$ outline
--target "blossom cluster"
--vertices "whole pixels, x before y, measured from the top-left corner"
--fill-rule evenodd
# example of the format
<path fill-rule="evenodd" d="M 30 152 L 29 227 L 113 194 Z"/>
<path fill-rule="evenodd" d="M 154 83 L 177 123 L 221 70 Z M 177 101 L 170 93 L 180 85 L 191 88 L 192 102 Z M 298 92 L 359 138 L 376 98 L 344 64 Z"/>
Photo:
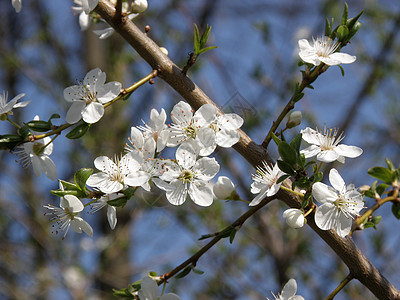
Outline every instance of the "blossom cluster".
<path fill-rule="evenodd" d="M 200 206 L 208 206 L 212 204 L 214 197 L 228 197 L 234 189 L 233 183 L 226 177 L 222 177 L 216 186 L 215 196 L 210 182 L 219 172 L 220 166 L 214 157 L 209 157 L 217 147 L 230 147 L 239 141 L 239 134 L 237 130 L 243 123 L 243 119 L 236 114 L 219 114 L 217 108 L 210 104 L 204 104 L 195 112 L 187 102 L 181 101 L 174 106 L 170 114 L 172 122 L 167 125 L 167 115 L 164 109 L 159 110 L 151 109 L 149 122 L 142 125 L 132 127 L 124 153 L 116 156 L 112 159 L 106 156 L 97 157 L 94 161 L 94 165 L 98 172 L 91 174 L 85 183 L 103 196 L 90 204 L 95 211 L 107 206 L 107 215 L 110 226 L 113 230 L 117 222 L 115 207 L 108 203 L 113 200 L 124 197 L 124 191 L 131 188 L 142 188 L 149 192 L 153 184 L 166 193 L 166 198 L 173 205 L 182 205 L 188 196 L 195 203 Z M 70 87 L 65 90 L 65 94 L 76 101 L 72 105 L 67 115 L 71 114 L 71 108 L 75 114 L 73 120 L 78 120 L 82 114 L 89 114 L 94 111 L 81 106 L 78 111 L 72 108 L 76 102 L 82 102 L 87 106 L 97 103 L 78 99 L 86 91 L 92 95 L 101 95 L 105 93 L 92 93 L 92 85 L 102 91 L 108 90 L 102 86 L 106 77 L 100 82 L 94 79 L 100 72 L 93 69 L 85 79 L 86 89 L 79 86 Z M 75 212 L 66 214 L 70 218 L 64 218 L 65 214 L 60 215 L 60 211 L 48 206 L 54 213 L 60 229 L 67 228 L 66 223 L 71 224 L 72 230 L 79 232 L 83 231 L 70 223 L 78 216 Z M 160 157 L 161 152 L 167 147 L 176 147 L 175 157 L 170 159 Z M 69 207 L 60 205 L 62 210 Z M 116 85 L 112 84 L 110 89 Z"/>
<path fill-rule="evenodd" d="M 324 230 L 335 229 L 338 234 L 343 237 L 349 234 L 351 229 L 353 218 L 357 216 L 364 207 L 363 197 L 357 190 L 353 184 L 346 185 L 344 181 L 336 169 L 332 168 L 329 174 L 329 179 L 332 187 L 318 181 L 312 185 L 312 195 L 315 200 L 323 205 L 316 207 L 315 218 L 315 222 L 320 229 Z M 336 161 L 343 163 L 345 162 L 345 157 L 354 158 L 360 156 L 363 151 L 359 147 L 340 144 L 343 139 L 343 134 L 338 134 L 338 130 L 334 129 L 326 129 L 322 132 L 309 128 L 301 130 L 302 139 L 312 145 L 300 151 L 306 158 L 316 157 L 316 159 L 322 163 L 330 163 Z M 257 172 L 253 177 L 254 181 L 251 186 L 251 192 L 258 195 L 250 202 L 250 206 L 259 204 L 263 198 L 273 196 L 277 194 L 282 184 L 279 179 L 286 174 L 280 170 L 277 164 L 270 166 L 265 162 L 257 168 Z M 305 224 L 306 220 L 303 211 L 299 209 L 291 208 L 283 212 L 283 216 L 290 227 L 299 228 Z"/>

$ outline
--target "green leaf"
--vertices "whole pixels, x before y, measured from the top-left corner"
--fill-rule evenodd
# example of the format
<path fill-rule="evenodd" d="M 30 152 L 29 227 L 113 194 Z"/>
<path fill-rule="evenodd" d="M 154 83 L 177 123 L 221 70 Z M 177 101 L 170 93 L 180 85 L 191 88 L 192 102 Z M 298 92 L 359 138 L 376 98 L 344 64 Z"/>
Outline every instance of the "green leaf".
<path fill-rule="evenodd" d="M 192 271 L 197 274 L 200 275 L 204 274 L 204 271 L 194 268 L 192 268 Z"/>
<path fill-rule="evenodd" d="M 0 135 L 0 150 L 12 150 L 17 146 L 23 142 L 23 140 L 21 136 L 17 135 L 12 135 L 6 134 L 8 135 Z"/>
<path fill-rule="evenodd" d="M 350 31 L 351 31 L 356 24 L 357 24 L 358 20 L 363 13 L 363 9 L 356 17 L 349 19 L 348 19 L 346 24 Z"/>
<path fill-rule="evenodd" d="M 375 197 L 375 193 L 370 190 L 368 190 L 363 193 L 366 197 L 368 197 L 374 199 Z"/>
<path fill-rule="evenodd" d="M 391 186 L 390 185 L 382 183 L 378 185 L 376 189 L 376 193 L 380 194 L 378 195 L 380 196 L 384 193 L 387 188 Z"/>
<path fill-rule="evenodd" d="M 300 133 L 294 137 L 290 143 L 290 146 L 294 149 L 299 153 L 300 152 L 300 148 L 302 139 L 302 134 Z"/>
<path fill-rule="evenodd" d="M 71 183 L 63 180 L 59 180 L 60 184 L 61 183 L 63 187 L 63 189 L 70 190 L 74 190 L 79 191 L 80 189 L 75 183 Z"/>
<path fill-rule="evenodd" d="M 92 124 L 90 124 L 83 122 L 84 123 L 77 126 L 67 134 L 66 135 L 67 138 L 72 139 L 77 139 L 81 137 L 87 132 L 91 125 Z"/>
<path fill-rule="evenodd" d="M 287 163 L 284 161 L 278 160 L 277 162 L 279 169 L 285 173 L 289 174 L 290 175 L 294 175 L 294 170 L 291 165 Z"/>
<path fill-rule="evenodd" d="M 207 24 L 206 28 L 203 33 L 200 39 L 200 47 L 202 50 L 206 44 L 211 30 L 211 26 Z"/>
<path fill-rule="evenodd" d="M 382 216 L 376 216 L 372 217 L 372 221 L 371 219 L 372 223 L 374 223 L 375 225 L 379 224 L 382 218 Z"/>
<path fill-rule="evenodd" d="M 283 175 L 280 177 L 279 178 L 276 183 L 278 184 L 282 182 L 286 179 L 290 177 L 290 175 Z"/>
<path fill-rule="evenodd" d="M 342 25 L 346 25 L 347 24 L 348 14 L 348 6 L 346 2 L 345 3 L 345 4 L 342 16 L 341 23 Z"/>
<path fill-rule="evenodd" d="M 60 197 L 64 197 L 66 195 L 73 195 L 79 198 L 83 198 L 87 197 L 86 193 L 81 192 L 83 191 L 77 190 L 51 190 L 50 193 L 56 196 Z"/>
<path fill-rule="evenodd" d="M 212 237 L 216 237 L 215 236 L 214 234 L 204 234 L 206 235 L 202 235 L 198 240 L 202 240 L 207 239 Z"/>
<path fill-rule="evenodd" d="M 346 76 L 345 75 L 345 73 L 343 67 L 339 64 L 340 65 L 336 65 L 340 68 L 342 77 Z"/>
<path fill-rule="evenodd" d="M 329 22 L 328 18 L 326 18 L 325 23 L 325 36 L 330 36 L 332 31 L 332 27 L 330 22 Z"/>
<path fill-rule="evenodd" d="M 357 21 L 353 27 L 349 30 L 349 35 L 348 33 L 346 41 L 348 41 L 357 33 L 360 28 L 361 28 L 362 24 L 361 22 Z"/>
<path fill-rule="evenodd" d="M 53 119 L 57 119 L 61 117 L 60 116 L 59 114 L 52 114 L 49 119 L 48 122 L 49 123 L 51 124 L 51 120 Z"/>
<path fill-rule="evenodd" d="M 108 204 L 115 207 L 123 207 L 127 202 L 127 198 L 123 196 L 112 200 L 107 201 Z"/>
<path fill-rule="evenodd" d="M 209 46 L 211 47 L 202 48 L 198 53 L 199 55 L 205 52 L 213 49 L 218 48 L 218 46 Z"/>
<path fill-rule="evenodd" d="M 198 28 L 196 24 L 194 24 L 194 51 L 196 54 L 200 51 L 201 47 L 200 44 L 200 39 L 199 32 Z"/>
<path fill-rule="evenodd" d="M 137 189 L 137 186 L 136 188 L 130 187 L 128 187 L 128 188 L 122 191 L 122 193 L 126 196 L 127 200 L 131 198 Z"/>
<path fill-rule="evenodd" d="M 81 169 L 77 171 L 74 175 L 74 181 L 77 186 L 84 192 L 86 191 L 86 182 L 90 176 L 93 172 L 93 169 L 89 168 L 81 168 Z"/>
<path fill-rule="evenodd" d="M 296 93 L 294 97 L 294 102 L 298 102 L 299 101 L 303 98 L 304 94 L 305 93 Z"/>
<path fill-rule="evenodd" d="M 337 36 L 340 41 L 344 41 L 349 33 L 349 30 L 346 25 L 340 25 L 337 30 L 336 32 Z"/>
<path fill-rule="evenodd" d="M 389 158 L 385 158 L 386 163 L 390 171 L 395 171 L 396 168 L 395 168 L 393 164 Z"/>
<path fill-rule="evenodd" d="M 229 238 L 230 236 L 229 242 L 230 240 L 230 244 L 232 244 L 234 240 L 237 230 L 234 228 L 231 232 Z"/>
<path fill-rule="evenodd" d="M 382 167 L 377 166 L 379 167 L 374 167 L 369 169 L 368 172 L 369 175 L 382 181 L 388 184 L 392 184 L 392 183 L 394 180 L 394 172 L 391 172 L 389 169 Z"/>
<path fill-rule="evenodd" d="M 392 212 L 394 216 L 398 219 L 400 219 L 400 203 L 396 202 L 398 203 L 393 203 L 392 208 Z"/>
<path fill-rule="evenodd" d="M 363 226 L 364 230 L 365 229 L 372 227 L 375 229 L 376 229 L 376 227 L 374 223 L 372 222 L 366 222 Z"/>
<path fill-rule="evenodd" d="M 278 146 L 278 151 L 283 161 L 284 161 L 293 166 L 296 164 L 297 160 L 297 155 L 296 150 L 295 150 L 286 142 L 281 142 Z"/>
<path fill-rule="evenodd" d="M 278 145 L 282 142 L 272 131 L 271 135 L 272 139 L 273 139 L 277 146 L 280 146 Z"/>
<path fill-rule="evenodd" d="M 21 138 L 25 140 L 29 135 L 32 135 L 32 133 L 29 127 L 28 126 L 24 126 L 18 129 L 18 133 L 21 137 Z"/>
<path fill-rule="evenodd" d="M 45 132 L 51 130 L 51 123 L 41 120 L 33 120 L 26 123 L 24 124 L 27 126 L 31 129 L 38 132 Z"/>
<path fill-rule="evenodd" d="M 177 279 L 178 279 L 182 278 L 186 276 L 191 272 L 192 268 L 191 266 L 188 266 L 186 267 L 179 273 L 174 277 Z"/>

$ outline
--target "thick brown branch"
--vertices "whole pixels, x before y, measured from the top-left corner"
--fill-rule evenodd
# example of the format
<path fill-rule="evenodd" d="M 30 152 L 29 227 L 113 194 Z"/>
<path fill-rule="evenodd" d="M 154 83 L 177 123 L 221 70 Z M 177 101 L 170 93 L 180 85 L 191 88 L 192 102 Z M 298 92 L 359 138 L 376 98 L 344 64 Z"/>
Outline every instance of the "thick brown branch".
<path fill-rule="evenodd" d="M 159 71 L 159 76 L 164 80 L 173 88 L 193 107 L 197 109 L 202 105 L 208 103 L 215 105 L 203 91 L 198 87 L 186 76 L 182 74 L 181 69 L 174 64 L 168 57 L 161 52 L 158 45 L 156 44 L 134 25 L 131 21 L 124 19 L 120 22 L 114 22 L 115 9 L 108 2 L 100 1 L 95 11 L 98 13 L 136 50 L 143 59 L 147 61 L 152 68 Z M 361 252 L 354 243 L 351 238 L 344 239 L 338 236 L 333 230 L 325 231 L 320 230 L 315 224 L 311 215 L 308 218 L 308 224 L 336 253 L 347 266 L 352 274 L 376 296 L 380 299 L 400 299 L 400 294 L 398 290 L 386 280 L 383 276 L 367 259 Z M 242 131 L 240 131 L 241 140 L 233 147 L 250 163 L 255 167 L 263 160 L 271 161 L 271 159 L 266 151 L 260 146 L 255 143 Z M 281 190 L 276 197 L 286 203 L 291 207 L 300 208 L 300 201 L 296 196 L 285 191 Z"/>

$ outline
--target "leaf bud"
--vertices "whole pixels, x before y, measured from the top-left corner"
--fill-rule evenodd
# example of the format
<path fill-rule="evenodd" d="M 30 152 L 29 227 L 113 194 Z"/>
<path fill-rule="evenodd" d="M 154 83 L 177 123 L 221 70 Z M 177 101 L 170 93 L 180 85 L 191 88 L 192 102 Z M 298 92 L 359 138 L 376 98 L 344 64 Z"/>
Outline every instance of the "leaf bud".
<path fill-rule="evenodd" d="M 302 115 L 301 111 L 293 111 L 289 116 L 289 118 L 286 125 L 288 129 L 289 128 L 292 128 L 297 126 L 301 124 L 302 119 Z"/>

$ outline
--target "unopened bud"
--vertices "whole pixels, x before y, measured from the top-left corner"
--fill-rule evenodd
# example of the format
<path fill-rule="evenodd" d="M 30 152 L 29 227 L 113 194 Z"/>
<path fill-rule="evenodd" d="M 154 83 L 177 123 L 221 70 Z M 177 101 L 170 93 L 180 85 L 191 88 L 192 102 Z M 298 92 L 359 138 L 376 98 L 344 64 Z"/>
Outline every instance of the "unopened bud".
<path fill-rule="evenodd" d="M 296 229 L 299 228 L 303 227 L 305 223 L 305 219 L 302 211 L 298 209 L 294 209 L 292 208 L 284 211 L 283 216 L 286 220 L 286 223 L 291 227 Z"/>
<path fill-rule="evenodd" d="M 301 111 L 293 111 L 289 116 L 289 118 L 286 125 L 288 129 L 289 128 L 292 128 L 297 126 L 301 124 L 302 119 L 302 115 Z"/>
<path fill-rule="evenodd" d="M 235 190 L 235 187 L 233 183 L 228 177 L 224 176 L 219 176 L 217 182 L 213 187 L 213 191 L 215 196 L 219 199 L 223 200 L 228 199 Z"/>
<path fill-rule="evenodd" d="M 162 47 L 160 47 L 161 52 L 162 52 L 166 55 L 168 56 L 168 50 L 166 48 Z"/>
<path fill-rule="evenodd" d="M 134 2 L 132 4 L 132 12 L 135 13 L 141 13 L 145 11 L 147 9 L 148 5 L 147 0 L 134 0 Z"/>
<path fill-rule="evenodd" d="M 2 114 L 0 116 L 0 120 L 2 121 L 6 121 L 7 119 L 7 113 Z"/>

